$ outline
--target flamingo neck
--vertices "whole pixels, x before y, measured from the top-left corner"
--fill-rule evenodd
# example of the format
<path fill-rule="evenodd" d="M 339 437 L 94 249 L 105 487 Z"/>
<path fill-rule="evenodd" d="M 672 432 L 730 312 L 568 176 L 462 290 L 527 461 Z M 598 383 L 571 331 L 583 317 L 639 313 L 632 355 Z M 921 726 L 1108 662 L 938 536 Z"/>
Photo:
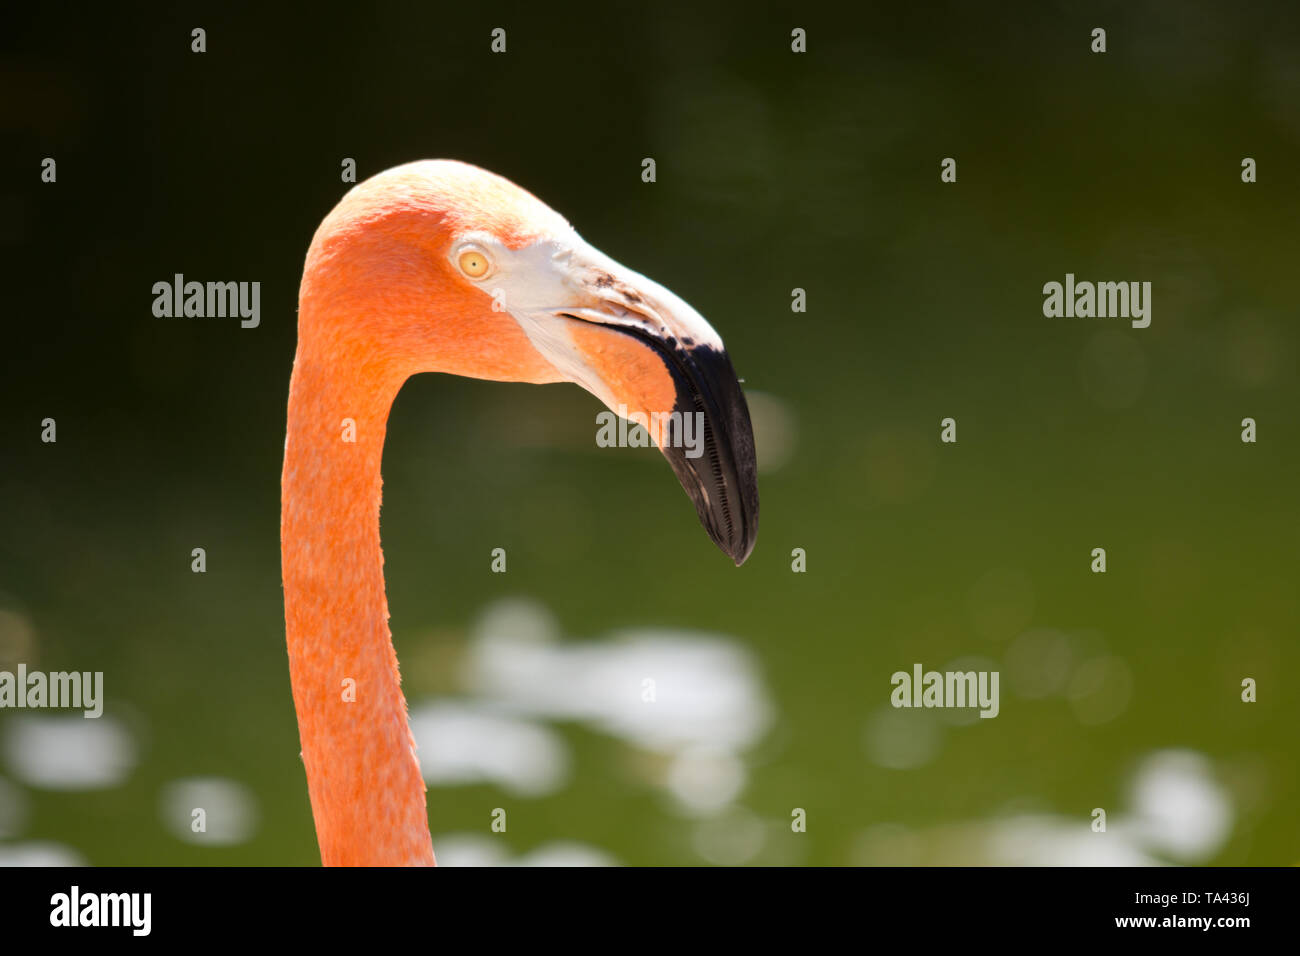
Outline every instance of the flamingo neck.
<path fill-rule="evenodd" d="M 347 348 L 300 339 L 291 381 L 282 487 L 281 543 L 289 664 L 304 763 L 322 860 L 325 865 L 397 865 L 434 863 L 425 805 L 425 787 L 418 766 L 389 628 L 379 530 L 382 452 L 389 410 L 405 375 L 367 366 L 363 358 Z"/>

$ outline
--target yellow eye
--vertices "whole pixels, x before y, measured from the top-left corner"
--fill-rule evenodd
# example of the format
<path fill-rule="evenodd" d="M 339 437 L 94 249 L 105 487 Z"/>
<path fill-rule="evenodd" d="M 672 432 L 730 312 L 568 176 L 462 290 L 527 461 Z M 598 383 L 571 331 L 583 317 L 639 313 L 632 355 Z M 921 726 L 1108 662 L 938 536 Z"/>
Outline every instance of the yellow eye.
<path fill-rule="evenodd" d="M 472 250 L 468 250 L 461 253 L 458 260 L 459 266 L 463 273 L 471 278 L 480 278 L 486 274 L 489 268 L 489 262 L 483 253 Z"/>

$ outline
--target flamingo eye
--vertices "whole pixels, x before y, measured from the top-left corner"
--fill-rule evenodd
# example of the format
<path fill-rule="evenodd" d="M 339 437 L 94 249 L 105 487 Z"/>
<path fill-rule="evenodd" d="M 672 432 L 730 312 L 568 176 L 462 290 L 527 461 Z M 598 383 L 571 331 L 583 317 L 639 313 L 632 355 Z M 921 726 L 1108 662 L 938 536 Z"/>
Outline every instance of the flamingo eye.
<path fill-rule="evenodd" d="M 470 249 L 461 252 L 458 258 L 458 264 L 461 271 L 470 278 L 479 279 L 486 275 L 490 267 L 489 260 L 483 252 L 475 249 Z"/>

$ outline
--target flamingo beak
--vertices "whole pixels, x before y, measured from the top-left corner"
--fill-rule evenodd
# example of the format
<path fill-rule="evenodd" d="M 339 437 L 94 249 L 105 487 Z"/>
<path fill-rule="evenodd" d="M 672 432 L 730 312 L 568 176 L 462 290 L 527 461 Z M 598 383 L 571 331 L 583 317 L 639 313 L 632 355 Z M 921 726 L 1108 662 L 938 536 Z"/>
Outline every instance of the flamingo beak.
<path fill-rule="evenodd" d="M 570 231 L 516 249 L 508 249 L 483 232 L 465 238 L 490 253 L 498 270 L 480 283 L 487 292 L 496 289 L 536 349 L 564 379 L 575 382 L 596 396 L 615 414 L 646 427 L 696 507 L 701 522 L 715 543 L 740 566 L 755 545 L 759 510 L 754 439 L 747 403 L 721 338 L 698 312 L 668 289 L 607 257 Z"/>
<path fill-rule="evenodd" d="M 754 438 L 747 404 L 731 361 L 719 336 L 695 309 L 663 286 L 622 266 L 585 244 L 567 247 L 554 257 L 565 273 L 565 305 L 546 310 L 564 324 L 556 333 L 565 343 L 549 352 L 570 378 L 601 399 L 615 414 L 645 426 L 695 505 L 701 523 L 715 543 L 739 566 L 749 557 L 756 540 L 759 509 Z"/>
<path fill-rule="evenodd" d="M 688 324 L 679 313 L 666 318 L 658 330 L 610 311 L 585 309 L 561 313 L 578 325 L 570 333 L 602 381 L 593 391 L 613 410 L 646 426 L 696 508 L 700 521 L 714 542 L 739 566 L 748 558 L 755 544 L 759 510 L 754 439 L 748 407 L 730 358 L 720 342 L 702 342 L 674 329 Z"/>

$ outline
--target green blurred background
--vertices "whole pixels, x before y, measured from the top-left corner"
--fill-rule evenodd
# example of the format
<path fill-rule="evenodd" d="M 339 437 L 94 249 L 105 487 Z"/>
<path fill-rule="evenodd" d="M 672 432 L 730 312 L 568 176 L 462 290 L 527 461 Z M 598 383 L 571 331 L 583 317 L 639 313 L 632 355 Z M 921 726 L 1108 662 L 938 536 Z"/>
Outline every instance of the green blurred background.
<path fill-rule="evenodd" d="M 385 458 L 384 540 L 392 628 L 412 709 L 447 702 L 457 713 L 504 715 L 504 768 L 468 770 L 461 782 L 430 787 L 434 847 L 446 862 L 600 860 L 624 863 L 1296 862 L 1298 154 L 1300 154 L 1300 17 L 1292 3 L 701 6 L 353 4 L 276 11 L 267 5 L 214 4 L 135 18 L 103 9 L 30 7 L 5 14 L 0 237 L 8 278 L 0 407 L 0 666 L 105 671 L 106 717 L 0 713 L 0 862 L 78 859 L 92 864 L 310 864 L 318 862 L 285 664 L 277 512 L 297 292 L 302 260 L 316 224 L 345 191 L 340 162 L 356 159 L 360 179 L 410 159 L 456 157 L 502 173 L 550 203 L 609 255 L 671 287 L 719 329 L 754 399 L 763 518 L 755 554 L 737 571 L 706 537 L 667 465 L 655 452 L 594 446 L 596 401 L 572 385 L 540 388 L 425 376 L 410 381 L 394 407 Z M 668 672 L 696 682 L 673 713 L 686 729 L 655 743 L 653 717 L 636 701 L 566 718 L 491 695 L 472 676 L 497 628 L 529 635 L 553 627 L 552 657 L 603 656 L 617 674 L 626 644 L 618 635 L 651 628 Z M 1003 674 L 997 719 L 889 708 L 890 674 L 980 660 Z M 1072 271 L 1079 279 L 1151 281 L 1153 320 L 1145 331 L 1115 319 L 1045 319 L 1041 286 Z M 180 271 L 190 279 L 262 282 L 261 324 L 153 318 L 151 285 Z M 176 822 L 177 787 L 189 781 L 221 808 L 199 836 Z M 691 708 L 733 706 L 747 733 L 714 736 Z M 652 721 L 646 735 L 598 714 L 630 705 Z M 530 785 L 509 782 L 513 759 L 545 763 Z M 692 645 L 726 649 L 722 659 L 695 671 Z M 1091 548 L 1107 548 L 1109 572 L 1090 573 Z M 956 445 L 939 443 L 939 420 L 959 423 Z M 504 547 L 509 572 L 489 573 L 489 551 Z M 790 52 L 790 29 L 808 30 L 808 53 Z M 492 27 L 505 27 L 508 53 L 488 51 Z M 190 29 L 207 29 L 207 53 L 190 53 Z M 190 549 L 207 549 L 207 573 L 190 573 Z M 1241 419 L 1258 421 L 1259 443 L 1240 442 Z M 1240 702 L 1241 679 L 1258 680 L 1259 702 Z M 57 419 L 58 444 L 42 444 L 39 422 Z M 1108 52 L 1090 53 L 1090 30 L 1106 28 Z M 807 289 L 807 313 L 790 312 L 791 289 Z M 807 573 L 791 573 L 791 549 L 807 549 Z M 943 157 L 955 157 L 957 184 L 938 179 Z M 491 810 L 507 808 L 504 834 L 489 833 Z M 641 182 L 641 159 L 657 160 L 658 182 Z M 38 178 L 44 156 L 58 163 L 56 184 Z M 1241 183 L 1240 163 L 1258 161 L 1258 183 Z M 791 833 L 791 810 L 805 808 L 807 833 Z M 1110 815 L 1106 834 L 1088 830 L 1100 806 Z"/>

